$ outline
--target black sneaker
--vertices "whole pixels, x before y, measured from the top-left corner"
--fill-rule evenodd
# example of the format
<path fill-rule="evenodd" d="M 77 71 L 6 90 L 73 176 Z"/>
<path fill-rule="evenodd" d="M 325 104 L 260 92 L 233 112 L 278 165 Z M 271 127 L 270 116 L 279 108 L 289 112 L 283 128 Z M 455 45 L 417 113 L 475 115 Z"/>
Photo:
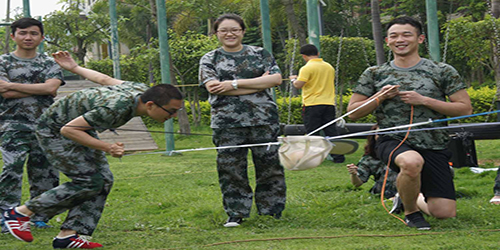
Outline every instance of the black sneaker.
<path fill-rule="evenodd" d="M 405 223 L 406 223 L 408 227 L 412 227 L 417 229 L 418 230 L 430 230 L 431 228 L 430 224 L 427 222 L 420 211 L 413 213 L 405 216 Z"/>
<path fill-rule="evenodd" d="M 103 247 L 103 245 L 98 243 L 92 242 L 91 242 L 87 239 L 88 237 L 76 235 L 72 235 L 64 238 L 57 238 L 57 237 L 53 239 L 53 244 L 52 244 L 54 249 L 78 248 L 87 249 L 99 248 Z"/>
<path fill-rule="evenodd" d="M 344 163 L 345 161 L 345 157 L 344 155 L 340 155 L 332 154 L 330 155 L 332 158 L 332 162 L 337 163 Z"/>
<path fill-rule="evenodd" d="M 240 226 L 240 225 L 243 221 L 243 219 L 238 217 L 229 217 L 227 221 L 225 222 L 224 227 L 235 227 Z"/>
<path fill-rule="evenodd" d="M 404 207 L 401 199 L 399 193 L 396 193 L 393 200 L 393 206 L 389 213 L 394 214 L 400 214 L 403 210 L 404 212 Z"/>

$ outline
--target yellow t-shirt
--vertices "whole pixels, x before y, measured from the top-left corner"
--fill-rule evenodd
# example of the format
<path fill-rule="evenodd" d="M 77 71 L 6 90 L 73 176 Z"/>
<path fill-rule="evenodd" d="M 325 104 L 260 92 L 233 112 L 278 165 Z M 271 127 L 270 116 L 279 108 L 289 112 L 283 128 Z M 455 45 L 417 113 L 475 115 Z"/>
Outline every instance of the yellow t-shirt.
<path fill-rule="evenodd" d="M 297 80 L 306 82 L 302 88 L 302 100 L 304 106 L 325 105 L 335 105 L 335 88 L 334 84 L 335 70 L 329 63 L 325 62 L 320 58 L 316 58 L 314 59 L 310 59 L 300 70 Z"/>

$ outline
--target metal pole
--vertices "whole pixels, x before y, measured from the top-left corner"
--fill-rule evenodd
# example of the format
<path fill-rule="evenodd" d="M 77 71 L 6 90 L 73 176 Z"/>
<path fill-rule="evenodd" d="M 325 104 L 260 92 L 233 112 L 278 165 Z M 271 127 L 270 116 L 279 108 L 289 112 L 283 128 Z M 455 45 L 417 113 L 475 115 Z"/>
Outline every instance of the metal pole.
<path fill-rule="evenodd" d="M 268 0 L 260 0 L 261 18 L 262 26 L 262 30 L 263 44 L 265 49 L 272 54 L 272 44 L 271 33 L 270 22 L 269 5 Z"/>
<path fill-rule="evenodd" d="M 5 41 L 4 54 L 6 54 L 10 52 L 9 45 L 11 37 L 10 36 L 10 31 L 11 33 L 10 27 L 10 23 L 5 24 L 0 23 L 0 26 L 7 26 L 5 29 Z M 6 21 L 5 19 L 6 22 L 10 22 L 10 0 L 7 0 Z"/>
<path fill-rule="evenodd" d="M 44 41 L 45 43 L 44 39 L 39 45 L 38 48 L 38 52 L 41 54 L 45 53 L 44 52 Z M 42 17 L 40 16 L 37 17 L 37 18 L 40 22 L 42 21 Z"/>
<path fill-rule="evenodd" d="M 308 28 L 309 42 L 317 47 L 319 52 L 320 52 L 320 37 L 318 11 L 318 0 L 307 0 L 307 14 Z"/>
<path fill-rule="evenodd" d="M 269 5 L 268 0 L 260 0 L 261 17 L 262 27 L 263 46 L 269 53 L 273 54 L 272 47 L 272 41 L 270 23 L 270 16 Z M 276 93 L 274 88 L 272 88 L 273 101 L 274 100 L 276 100 Z"/>
<path fill-rule="evenodd" d="M 30 12 L 30 4 L 29 0 L 23 0 L 23 13 L 24 17 L 31 17 Z"/>
<path fill-rule="evenodd" d="M 119 46 L 117 27 L 117 21 L 116 4 L 116 0 L 109 0 L 109 12 L 110 16 L 111 32 L 111 54 L 113 62 L 113 68 L 114 78 L 119 79 L 121 79 L 120 65 Z"/>
<path fill-rule="evenodd" d="M 162 82 L 165 83 L 170 82 L 170 60 L 167 28 L 167 22 L 166 5 L 165 0 L 156 0 L 157 8 L 158 28 L 159 38 L 160 52 L 161 74 Z M 175 150 L 175 145 L 173 131 L 173 120 L 169 118 L 164 124 L 165 135 L 166 145 L 166 154 L 169 155 L 171 151 Z"/>
<path fill-rule="evenodd" d="M 439 30 L 437 12 L 437 4 L 436 0 L 426 0 L 427 23 L 428 30 L 429 52 L 432 60 L 437 61 L 441 61 L 439 41 Z"/>

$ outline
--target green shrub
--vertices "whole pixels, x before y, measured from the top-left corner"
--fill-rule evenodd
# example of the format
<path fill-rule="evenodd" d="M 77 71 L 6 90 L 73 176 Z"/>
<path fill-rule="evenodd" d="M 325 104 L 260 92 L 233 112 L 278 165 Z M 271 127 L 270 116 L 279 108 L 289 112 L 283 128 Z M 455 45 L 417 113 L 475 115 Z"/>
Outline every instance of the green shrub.
<path fill-rule="evenodd" d="M 495 88 L 484 86 L 477 89 L 469 88 L 467 91 L 470 97 L 473 108 L 473 113 L 480 113 L 487 112 L 492 110 L 496 110 L 495 106 L 492 106 L 492 102 L 496 92 Z M 497 119 L 497 114 L 493 114 L 489 116 L 480 116 L 464 119 L 459 122 L 466 123 L 479 123 L 486 122 L 487 117 L 489 122 L 496 121 Z"/>
<path fill-rule="evenodd" d="M 290 121 L 288 123 L 289 97 L 282 97 L 277 99 L 280 117 L 280 123 L 289 124 L 303 124 L 301 113 L 302 105 L 302 101 L 300 96 L 291 98 L 291 114 Z M 480 113 L 490 111 L 492 101 L 495 94 L 495 89 L 488 87 L 482 87 L 478 89 L 469 88 L 467 90 L 471 99 L 473 109 L 473 113 Z M 206 125 L 207 127 L 210 123 L 210 104 L 206 101 L 201 101 L 200 105 L 202 113 L 201 125 Z M 353 121 L 347 117 L 345 117 L 346 123 L 375 123 L 375 117 L 371 114 L 355 121 Z M 464 123 L 476 123 L 485 122 L 486 116 L 479 116 L 455 121 L 455 123 L 459 122 Z M 342 105 L 343 103 L 343 114 L 346 114 L 347 107 L 352 94 L 343 95 Z M 185 105 L 191 123 L 192 122 L 191 107 L 187 101 Z M 497 114 L 493 114 L 489 116 L 488 121 L 496 121 Z"/>
<path fill-rule="evenodd" d="M 290 103 L 290 99 L 291 98 L 287 97 L 278 98 L 276 102 L 277 102 L 280 116 L 280 123 L 289 124 L 302 124 L 303 122 L 301 113 L 302 111 L 302 99 L 299 95 L 298 97 L 292 97 L 291 100 L 291 105 Z M 291 115 L 289 115 L 289 108 L 291 112 Z M 290 122 L 288 122 L 289 116 L 290 118 Z"/>

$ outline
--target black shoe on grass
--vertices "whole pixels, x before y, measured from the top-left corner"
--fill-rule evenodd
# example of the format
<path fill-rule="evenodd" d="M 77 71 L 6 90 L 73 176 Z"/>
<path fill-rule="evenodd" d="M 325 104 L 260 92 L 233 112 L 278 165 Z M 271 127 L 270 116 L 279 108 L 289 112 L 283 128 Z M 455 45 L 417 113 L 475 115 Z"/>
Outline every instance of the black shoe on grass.
<path fill-rule="evenodd" d="M 420 211 L 418 211 L 416 212 L 405 216 L 405 223 L 406 223 L 408 227 L 412 227 L 417 229 L 418 230 L 430 230 L 431 228 L 430 224 L 427 222 Z"/>
<path fill-rule="evenodd" d="M 393 206 L 389 213 L 394 214 L 399 214 L 404 211 L 404 207 L 400 196 L 399 193 L 396 193 L 393 200 Z"/>
<path fill-rule="evenodd" d="M 243 221 L 243 219 L 238 217 L 229 217 L 227 221 L 225 222 L 224 227 L 235 227 L 240 226 Z"/>

